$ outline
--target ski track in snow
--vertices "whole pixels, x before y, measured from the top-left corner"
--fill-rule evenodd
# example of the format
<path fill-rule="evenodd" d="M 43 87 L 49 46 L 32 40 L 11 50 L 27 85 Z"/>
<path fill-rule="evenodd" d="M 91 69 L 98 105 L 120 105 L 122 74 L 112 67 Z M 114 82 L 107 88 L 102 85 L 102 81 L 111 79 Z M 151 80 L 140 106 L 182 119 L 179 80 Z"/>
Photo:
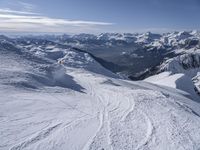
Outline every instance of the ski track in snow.
<path fill-rule="evenodd" d="M 147 111 L 151 107 L 146 108 L 150 102 L 154 102 L 157 106 L 162 107 L 165 112 L 164 115 L 168 117 L 171 115 L 167 113 L 171 112 L 163 106 L 162 101 L 163 100 L 165 104 L 167 97 L 160 92 L 160 96 L 161 102 L 158 101 L 159 97 L 152 91 L 138 90 L 131 90 L 112 87 L 112 90 L 106 89 L 106 87 L 99 87 L 99 90 L 97 84 L 94 89 L 92 86 L 94 84 L 84 83 L 80 83 L 87 86 L 91 87 L 85 89 L 92 89 L 91 93 L 94 97 L 98 97 L 98 100 L 103 109 L 101 113 L 101 121 L 100 126 L 97 132 L 90 142 L 89 147 L 87 144 L 87 149 L 147 149 L 151 149 L 152 145 L 156 147 L 156 145 L 159 140 L 159 134 L 166 134 L 162 131 L 169 129 L 177 130 L 180 135 L 179 127 L 180 129 L 181 124 L 175 123 L 170 123 L 169 126 L 165 126 L 167 129 L 160 129 L 159 124 L 161 122 L 158 118 L 152 117 L 152 114 Z M 179 149 L 184 148 L 184 146 L 180 146 L 176 145 L 174 139 L 168 139 L 168 141 L 161 141 L 170 144 L 171 141 L 172 148 L 174 146 Z M 105 88 L 108 92 L 108 96 L 101 90 Z M 134 98 L 141 97 L 142 94 L 144 96 L 138 100 Z M 181 139 L 176 138 L 177 141 L 184 142 L 179 140 Z M 142 128 L 140 124 L 145 124 Z M 157 110 L 152 108 L 151 111 Z M 182 134 L 186 137 L 185 133 L 181 133 Z M 154 122 L 156 122 L 156 126 L 154 126 Z M 128 130 L 127 128 L 133 126 Z M 140 131 L 134 131 L 134 129 L 138 130 Z M 159 117 L 163 117 L 161 114 Z M 171 132 L 169 133 L 165 133 L 169 135 Z M 155 113 L 160 113 L 159 111 Z M 95 88 L 95 94 L 94 90 Z"/>
<path fill-rule="evenodd" d="M 85 88 L 84 93 L 73 92 L 69 93 L 69 97 L 77 96 L 77 100 L 72 108 L 64 107 L 64 105 L 55 100 L 53 96 L 50 101 L 46 100 L 42 101 L 30 99 L 18 113 L 16 118 L 7 116 L 9 120 L 5 120 L 0 122 L 5 128 L 0 130 L 4 141 L 0 143 L 0 149 L 20 150 L 27 149 L 34 150 L 32 149 L 42 150 L 44 149 L 51 150 L 57 149 L 62 150 L 71 149 L 98 150 L 144 150 L 153 149 L 158 150 L 163 149 L 196 149 L 200 148 L 200 139 L 199 135 L 200 123 L 200 118 L 198 113 L 188 106 L 171 98 L 162 94 L 161 92 L 145 89 L 138 85 L 138 88 L 131 88 L 128 86 L 116 86 L 105 83 L 106 77 L 87 73 L 80 71 L 73 71 L 68 74 L 74 77 L 74 80 L 83 87 Z M 29 130 L 34 127 L 35 132 L 29 132 L 29 134 L 23 134 L 23 131 Z M 61 100 L 72 100 L 64 95 Z M 31 118 L 36 120 L 35 124 L 30 122 Z M 26 125 L 24 128 L 14 129 L 22 125 Z M 20 116 L 21 111 L 25 113 L 25 116 Z M 32 105 L 39 108 L 32 108 Z M 10 105 L 8 101 L 5 105 Z M 10 123 L 10 127 L 5 126 Z M 23 104 L 21 100 L 19 105 Z M 11 134 L 15 133 L 16 137 Z M 10 137 L 11 142 L 7 139 Z M 42 114 L 42 118 L 38 117 Z M 13 99 L 10 103 L 14 102 Z"/>

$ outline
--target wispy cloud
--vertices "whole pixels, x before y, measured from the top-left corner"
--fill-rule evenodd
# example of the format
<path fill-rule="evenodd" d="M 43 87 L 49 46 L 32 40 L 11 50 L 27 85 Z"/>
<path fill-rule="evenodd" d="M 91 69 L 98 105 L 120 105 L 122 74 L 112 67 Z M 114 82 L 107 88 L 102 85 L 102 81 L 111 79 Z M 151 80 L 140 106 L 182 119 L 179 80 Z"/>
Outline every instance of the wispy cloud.
<path fill-rule="evenodd" d="M 36 6 L 32 4 L 20 1 L 18 1 L 18 4 L 22 6 L 22 8 L 26 11 L 30 11 L 34 10 Z"/>
<path fill-rule="evenodd" d="M 38 13 L 29 12 L 23 11 L 18 11 L 12 10 L 8 8 L 1 9 L 0 7 L 0 14 L 19 14 L 32 15 L 37 15 Z"/>
<path fill-rule="evenodd" d="M 30 12 L 34 11 L 37 7 L 36 5 L 29 3 L 25 2 L 22 0 L 13 0 L 15 1 L 11 0 L 1 0 L 0 3 L 2 6 L 3 7 L 9 8 L 20 11 Z"/>
<path fill-rule="evenodd" d="M 23 11 L 19 11 L 8 9 L 0 9 L 0 31 L 13 32 L 13 31 L 18 32 L 75 32 L 73 33 L 80 32 L 94 31 L 97 30 L 103 26 L 108 26 L 113 25 L 113 23 L 101 22 L 92 21 L 74 20 L 61 19 L 57 18 L 53 18 L 41 15 L 36 13 Z"/>

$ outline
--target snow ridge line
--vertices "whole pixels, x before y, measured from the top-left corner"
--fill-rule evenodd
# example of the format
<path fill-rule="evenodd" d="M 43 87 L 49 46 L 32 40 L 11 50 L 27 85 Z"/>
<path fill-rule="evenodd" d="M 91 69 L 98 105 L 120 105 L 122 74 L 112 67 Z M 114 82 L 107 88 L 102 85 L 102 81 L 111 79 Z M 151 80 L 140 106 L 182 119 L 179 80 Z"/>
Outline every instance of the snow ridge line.
<path fill-rule="evenodd" d="M 191 108 L 185 104 L 181 103 L 177 101 L 174 102 L 186 111 L 195 115 L 198 117 L 200 117 L 200 115 Z"/>

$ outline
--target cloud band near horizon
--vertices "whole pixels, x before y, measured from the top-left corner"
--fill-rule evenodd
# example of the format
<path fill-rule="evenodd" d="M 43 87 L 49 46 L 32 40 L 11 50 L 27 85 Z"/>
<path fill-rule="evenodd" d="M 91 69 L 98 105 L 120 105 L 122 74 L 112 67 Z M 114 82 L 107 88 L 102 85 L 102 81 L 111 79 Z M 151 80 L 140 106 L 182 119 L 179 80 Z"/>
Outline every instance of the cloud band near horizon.
<path fill-rule="evenodd" d="M 9 32 L 60 32 L 69 32 L 73 33 L 84 32 L 91 32 L 96 31 L 102 27 L 103 26 L 109 26 L 113 25 L 113 23 L 103 22 L 94 21 L 74 20 L 63 19 L 47 17 L 48 16 L 43 16 L 39 14 L 31 12 L 19 11 L 12 10 L 8 9 L 0 9 L 0 23 L 1 21 L 0 27 L 0 31 Z"/>

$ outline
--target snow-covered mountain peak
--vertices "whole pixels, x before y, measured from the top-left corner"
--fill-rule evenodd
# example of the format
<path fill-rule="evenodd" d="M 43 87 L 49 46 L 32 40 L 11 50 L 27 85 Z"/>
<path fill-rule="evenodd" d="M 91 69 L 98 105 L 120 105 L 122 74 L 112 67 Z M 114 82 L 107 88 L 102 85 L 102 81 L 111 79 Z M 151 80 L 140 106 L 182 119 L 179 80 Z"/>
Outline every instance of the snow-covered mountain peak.
<path fill-rule="evenodd" d="M 158 40 L 162 37 L 161 36 L 160 34 L 156 34 L 149 32 L 145 32 L 147 33 L 139 34 L 137 37 L 137 41 L 136 42 L 140 43 L 149 44 L 154 41 L 157 40 Z"/>

